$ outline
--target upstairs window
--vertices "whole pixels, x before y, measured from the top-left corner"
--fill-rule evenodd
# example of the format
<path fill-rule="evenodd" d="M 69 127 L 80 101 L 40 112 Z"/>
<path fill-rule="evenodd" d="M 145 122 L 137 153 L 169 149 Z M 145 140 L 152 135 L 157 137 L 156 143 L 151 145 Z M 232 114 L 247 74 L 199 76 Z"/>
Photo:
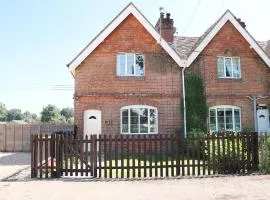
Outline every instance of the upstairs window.
<path fill-rule="evenodd" d="M 117 76 L 144 76 L 144 57 L 142 54 L 130 53 L 118 53 L 117 56 Z"/>
<path fill-rule="evenodd" d="M 217 60 L 217 64 L 218 78 L 236 78 L 236 79 L 241 77 L 240 64 L 240 58 L 238 57 L 218 57 Z"/>
<path fill-rule="evenodd" d="M 241 115 L 240 108 L 235 106 L 227 106 L 223 105 L 225 106 L 219 106 L 211 107 L 209 110 L 209 127 L 211 131 L 240 131 L 241 129 Z"/>

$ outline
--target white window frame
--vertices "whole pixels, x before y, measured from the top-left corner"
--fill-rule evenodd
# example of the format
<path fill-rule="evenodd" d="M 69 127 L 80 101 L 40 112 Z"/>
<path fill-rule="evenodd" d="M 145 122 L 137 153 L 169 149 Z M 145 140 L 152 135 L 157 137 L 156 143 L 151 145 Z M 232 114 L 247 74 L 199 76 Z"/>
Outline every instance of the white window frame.
<path fill-rule="evenodd" d="M 128 105 L 130 106 L 125 106 L 120 109 L 120 124 L 121 134 L 158 134 L 158 109 L 156 107 L 145 105 Z M 130 121 L 131 117 L 130 116 L 130 109 L 135 109 L 137 108 L 144 108 L 148 109 L 148 133 L 132 133 L 130 132 L 131 128 L 130 129 L 131 124 Z M 150 109 L 154 109 L 156 113 L 156 131 L 154 132 L 150 132 L 150 113 L 149 111 Z M 124 110 L 127 109 L 128 111 L 128 132 L 122 132 L 122 110 Z M 140 120 L 137 121 L 139 122 L 138 124 L 140 127 Z"/>
<path fill-rule="evenodd" d="M 217 74 L 218 78 L 223 79 L 241 79 L 241 63 L 240 59 L 241 61 L 240 57 L 232 57 L 218 56 L 217 59 Z M 231 77 L 227 77 L 226 74 L 226 68 L 225 61 L 226 59 L 230 59 L 231 61 L 231 67 L 232 65 L 232 60 L 234 59 L 238 59 L 239 67 L 239 77 L 233 77 L 234 75 L 233 66 L 232 69 L 232 75 Z M 224 73 L 223 75 L 225 76 L 220 77 L 218 73 L 218 59 L 221 58 L 223 59 L 223 69 Z"/>
<path fill-rule="evenodd" d="M 227 105 L 217 105 L 219 106 L 214 106 L 209 108 L 209 129 L 210 131 L 217 132 L 218 130 L 218 121 L 217 110 L 220 109 L 232 109 L 233 128 L 233 129 L 226 130 L 226 117 L 224 113 L 224 118 L 225 130 L 223 131 L 235 131 L 235 122 L 234 111 L 235 109 L 239 110 L 240 125 L 240 129 L 239 131 L 243 130 L 242 129 L 241 112 L 241 108 L 237 106 Z M 216 127 L 215 130 L 210 130 L 210 119 L 211 115 L 210 114 L 210 110 L 215 110 L 215 117 L 216 125 L 215 123 Z"/>
<path fill-rule="evenodd" d="M 145 76 L 145 56 L 141 53 L 131 53 L 119 52 L 118 54 L 117 52 L 116 59 L 116 72 L 117 76 L 121 77 L 124 76 L 138 77 L 142 77 Z M 124 55 L 125 57 L 125 75 L 118 75 L 118 58 L 117 60 L 118 55 Z M 143 58 L 143 73 L 144 71 L 143 75 L 136 75 L 136 55 L 142 56 Z M 134 75 L 130 74 L 127 74 L 127 59 L 128 55 L 133 55 L 133 59 L 134 61 L 133 65 Z"/>

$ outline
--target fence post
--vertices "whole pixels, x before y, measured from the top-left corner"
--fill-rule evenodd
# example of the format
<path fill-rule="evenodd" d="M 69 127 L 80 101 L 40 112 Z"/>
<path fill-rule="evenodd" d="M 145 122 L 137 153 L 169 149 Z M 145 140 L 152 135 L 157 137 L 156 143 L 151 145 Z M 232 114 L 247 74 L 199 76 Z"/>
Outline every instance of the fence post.
<path fill-rule="evenodd" d="M 252 142 L 253 148 L 253 169 L 254 171 L 258 170 L 259 162 L 259 154 L 258 139 L 258 132 L 254 132 L 253 135 L 252 140 L 253 138 L 253 144 Z"/>
<path fill-rule="evenodd" d="M 91 158 L 92 164 L 91 162 L 92 166 L 93 177 L 97 177 L 97 135 L 92 135 L 90 136 L 91 142 L 91 156 L 92 160 Z"/>
<path fill-rule="evenodd" d="M 55 152 L 56 168 L 56 178 L 60 178 L 61 176 L 60 166 L 61 158 L 60 159 L 61 155 L 60 157 L 61 147 L 60 140 L 60 136 L 56 134 L 55 141 L 56 145 L 55 146 Z"/>
<path fill-rule="evenodd" d="M 30 138 L 31 158 L 31 178 L 36 178 L 37 176 L 36 161 L 37 157 L 36 153 L 37 155 L 36 144 L 36 136 L 35 138 L 33 134 L 31 134 Z"/>

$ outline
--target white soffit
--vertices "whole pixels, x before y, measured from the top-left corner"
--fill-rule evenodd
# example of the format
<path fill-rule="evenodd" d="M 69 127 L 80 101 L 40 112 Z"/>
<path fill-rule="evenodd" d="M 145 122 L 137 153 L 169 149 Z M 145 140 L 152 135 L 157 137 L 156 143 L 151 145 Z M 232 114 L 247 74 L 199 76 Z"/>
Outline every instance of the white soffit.
<path fill-rule="evenodd" d="M 116 28 L 121 24 L 121 23 L 128 15 L 133 14 L 137 20 L 141 23 L 152 36 L 162 47 L 173 59 L 180 67 L 184 67 L 186 66 L 186 62 L 180 58 L 180 57 L 176 52 L 164 39 L 160 37 L 160 35 L 155 29 L 152 25 L 135 6 L 133 3 L 131 3 L 119 13 L 117 17 L 113 19 L 111 23 L 106 26 L 85 48 L 67 65 L 74 76 L 75 70 L 83 61 L 89 55 L 90 55 L 93 50 Z"/>
<path fill-rule="evenodd" d="M 246 40 L 250 45 L 258 54 L 265 63 L 270 67 L 270 59 L 254 39 L 247 31 L 245 28 L 243 28 L 235 18 L 235 17 L 228 9 L 225 13 L 216 24 L 203 40 L 200 43 L 193 51 L 189 56 L 187 60 L 187 66 L 190 66 L 197 57 L 204 49 L 210 42 L 214 37 L 217 34 L 227 21 L 230 21 L 234 26 Z"/>

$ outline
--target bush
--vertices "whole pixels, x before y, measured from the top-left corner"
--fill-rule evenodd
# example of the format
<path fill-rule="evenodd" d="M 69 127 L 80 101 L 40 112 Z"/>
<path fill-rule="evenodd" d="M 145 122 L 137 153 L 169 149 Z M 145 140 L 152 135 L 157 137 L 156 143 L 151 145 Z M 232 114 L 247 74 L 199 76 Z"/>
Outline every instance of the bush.
<path fill-rule="evenodd" d="M 215 140 L 211 139 L 209 147 L 210 149 L 206 148 L 206 153 L 205 151 L 206 156 L 209 156 L 210 164 L 212 164 L 212 169 L 213 169 L 215 165 L 215 170 L 220 174 L 233 174 L 238 172 L 242 169 L 244 169 L 242 167 L 247 157 L 247 150 L 245 145 L 244 147 L 240 138 L 239 145 L 239 147 L 237 147 L 237 143 L 236 139 L 231 140 L 233 139 L 227 140 L 229 139 L 224 139 L 224 144 L 221 139 L 219 141 L 219 152 L 218 149 L 218 137 L 222 138 L 222 134 L 224 134 L 224 136 L 236 136 L 237 133 L 230 132 L 228 133 L 215 133 L 215 134 L 211 136 L 215 138 L 213 139 Z M 237 152 L 237 148 L 239 148 L 239 152 Z M 204 145 L 207 147 L 207 144 Z M 241 159 L 244 158 L 244 160 Z"/>
<path fill-rule="evenodd" d="M 260 170 L 264 173 L 270 173 L 270 135 L 268 134 L 263 134 L 259 136 L 259 159 L 260 161 L 259 166 Z"/>
<path fill-rule="evenodd" d="M 187 133 L 187 137 L 188 135 L 185 145 L 185 150 L 190 152 L 194 152 L 196 157 L 197 156 L 200 154 L 200 156 L 203 156 L 202 152 L 203 152 L 202 146 L 204 137 L 205 137 L 205 132 L 203 130 L 199 129 L 193 129 Z M 193 138 L 195 138 L 194 140 L 193 142 Z"/>

